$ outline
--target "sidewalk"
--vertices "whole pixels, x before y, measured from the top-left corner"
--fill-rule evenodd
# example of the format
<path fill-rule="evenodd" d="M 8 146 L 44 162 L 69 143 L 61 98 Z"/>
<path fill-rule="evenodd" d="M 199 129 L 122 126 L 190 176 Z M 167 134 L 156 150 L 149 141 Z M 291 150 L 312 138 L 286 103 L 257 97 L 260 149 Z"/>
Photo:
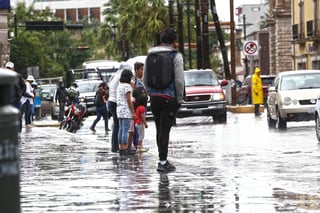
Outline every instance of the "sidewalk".
<path fill-rule="evenodd" d="M 254 109 L 253 105 L 238 105 L 232 106 L 228 105 L 227 107 L 227 111 L 229 112 L 236 113 L 253 113 L 254 111 Z M 57 120 L 53 120 L 49 117 L 44 117 L 39 120 L 35 120 L 34 122 L 34 126 L 39 127 L 59 127 L 60 124 L 59 123 Z M 262 106 L 260 106 L 260 112 L 262 112 L 264 111 L 264 107 Z"/>

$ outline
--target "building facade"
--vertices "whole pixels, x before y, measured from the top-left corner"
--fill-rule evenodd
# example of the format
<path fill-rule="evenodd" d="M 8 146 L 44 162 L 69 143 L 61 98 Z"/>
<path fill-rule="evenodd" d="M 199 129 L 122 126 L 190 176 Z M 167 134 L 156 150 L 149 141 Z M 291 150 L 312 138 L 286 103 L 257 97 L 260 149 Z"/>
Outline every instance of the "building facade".
<path fill-rule="evenodd" d="M 320 17 L 319 4 L 320 0 L 293 0 L 292 3 L 293 14 L 292 19 L 292 35 L 293 57 L 293 63 L 294 69 L 300 70 L 301 69 L 320 69 Z"/>
<path fill-rule="evenodd" d="M 103 20 L 103 6 L 108 1 L 104 0 L 93 0 L 95 1 L 89 0 L 34 0 L 34 10 L 43 10 L 48 7 L 55 15 L 63 20 L 67 23 L 76 23 L 81 21 L 84 19 L 88 19 L 89 24 L 92 19 L 97 20 L 100 24 Z"/>

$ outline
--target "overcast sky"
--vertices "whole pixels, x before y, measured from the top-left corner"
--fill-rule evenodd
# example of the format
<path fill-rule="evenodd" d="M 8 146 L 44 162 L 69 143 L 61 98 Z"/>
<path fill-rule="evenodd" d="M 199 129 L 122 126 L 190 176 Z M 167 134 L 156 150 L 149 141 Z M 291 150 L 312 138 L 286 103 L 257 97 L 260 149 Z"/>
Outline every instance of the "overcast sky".
<path fill-rule="evenodd" d="M 218 16 L 221 21 L 230 21 L 230 0 L 215 0 Z M 235 13 L 235 8 L 236 8 L 241 5 L 250 4 L 258 4 L 266 2 L 263 0 L 233 0 L 234 8 L 233 12 L 234 11 Z M 236 21 L 236 16 L 235 19 Z"/>

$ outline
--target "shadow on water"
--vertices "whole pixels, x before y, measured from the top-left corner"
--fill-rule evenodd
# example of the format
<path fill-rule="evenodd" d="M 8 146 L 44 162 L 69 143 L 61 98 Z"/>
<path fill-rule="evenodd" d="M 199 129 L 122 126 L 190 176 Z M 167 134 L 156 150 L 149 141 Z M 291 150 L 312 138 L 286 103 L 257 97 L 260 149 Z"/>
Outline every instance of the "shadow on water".
<path fill-rule="evenodd" d="M 299 193 L 291 192 L 281 188 L 274 188 L 273 191 L 273 197 L 277 199 L 279 202 L 275 207 L 275 209 L 279 212 L 303 212 L 308 211 L 313 212 L 316 210 L 320 210 L 320 196 L 318 195 L 303 194 Z"/>

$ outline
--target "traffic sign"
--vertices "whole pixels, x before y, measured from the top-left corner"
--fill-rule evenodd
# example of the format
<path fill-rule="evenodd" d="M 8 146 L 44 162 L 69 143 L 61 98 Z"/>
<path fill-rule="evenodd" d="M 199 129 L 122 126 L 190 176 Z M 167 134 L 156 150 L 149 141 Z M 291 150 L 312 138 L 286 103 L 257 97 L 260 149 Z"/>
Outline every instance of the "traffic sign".
<path fill-rule="evenodd" d="M 243 46 L 243 50 L 245 55 L 250 56 L 258 55 L 259 50 L 258 47 L 259 49 L 258 42 L 256 41 L 245 41 L 244 45 Z"/>

